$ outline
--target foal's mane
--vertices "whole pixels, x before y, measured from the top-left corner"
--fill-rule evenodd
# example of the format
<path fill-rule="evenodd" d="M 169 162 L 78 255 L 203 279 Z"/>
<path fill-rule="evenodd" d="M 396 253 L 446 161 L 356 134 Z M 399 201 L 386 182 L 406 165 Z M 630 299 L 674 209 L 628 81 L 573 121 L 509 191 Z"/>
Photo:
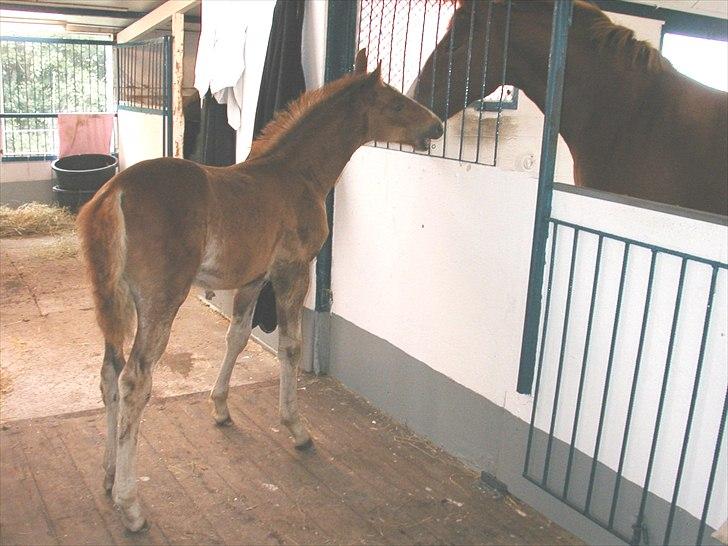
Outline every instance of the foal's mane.
<path fill-rule="evenodd" d="M 367 74 L 349 74 L 320 88 L 306 92 L 283 109 L 276 113 L 275 117 L 265 126 L 258 138 L 254 141 L 248 159 L 258 158 L 269 153 L 282 144 L 295 138 L 295 133 L 313 117 L 325 107 L 327 111 L 360 89 L 368 81 Z"/>
<path fill-rule="evenodd" d="M 637 40 L 633 30 L 615 23 L 600 9 L 590 2 L 583 0 L 575 0 L 575 13 L 581 7 L 581 12 L 587 19 L 587 26 L 592 43 L 599 53 L 609 55 L 616 59 L 622 59 L 626 64 L 628 68 L 642 68 L 651 73 L 658 73 L 670 67 L 670 63 L 660 52 L 646 41 Z"/>

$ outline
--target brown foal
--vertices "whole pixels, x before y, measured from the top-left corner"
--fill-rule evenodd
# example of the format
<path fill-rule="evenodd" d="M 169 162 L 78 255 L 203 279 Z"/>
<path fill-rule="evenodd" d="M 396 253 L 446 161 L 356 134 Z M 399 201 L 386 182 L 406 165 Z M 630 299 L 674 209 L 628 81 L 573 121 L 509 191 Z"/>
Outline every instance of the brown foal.
<path fill-rule="evenodd" d="M 206 167 L 183 159 L 162 158 L 138 163 L 111 179 L 81 211 L 78 223 L 96 304 L 97 318 L 106 342 L 101 375 L 101 389 L 107 416 L 104 487 L 111 492 L 126 527 L 135 532 L 146 524 L 136 486 L 135 457 L 140 416 L 151 394 L 153 367 L 165 350 L 173 320 L 194 283 L 210 289 L 236 289 L 233 315 L 227 335 L 227 351 L 211 395 L 214 421 L 223 425 L 231 420 L 226 401 L 234 362 L 249 340 L 254 302 L 266 279 L 274 286 L 279 324 L 280 416 L 300 450 L 311 446 L 311 438 L 299 417 L 296 395 L 296 376 L 301 354 L 301 320 L 303 303 L 309 284 L 309 265 L 328 235 L 324 200 L 354 152 L 364 143 L 374 140 L 398 142 L 420 149 L 442 134 L 442 123 L 428 110 L 381 81 L 380 68 L 367 75 L 365 51 L 358 52 L 355 73 L 302 96 L 268 126 L 245 162 L 225 168 Z M 136 331 L 128 360 L 124 356 L 124 343 L 136 316 Z"/>

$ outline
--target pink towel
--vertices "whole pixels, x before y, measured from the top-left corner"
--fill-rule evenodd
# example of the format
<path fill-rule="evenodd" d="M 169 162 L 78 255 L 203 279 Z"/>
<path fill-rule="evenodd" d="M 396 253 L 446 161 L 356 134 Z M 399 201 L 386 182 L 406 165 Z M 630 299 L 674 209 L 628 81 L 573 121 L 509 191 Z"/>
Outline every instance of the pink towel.
<path fill-rule="evenodd" d="M 58 114 L 59 150 L 59 157 L 81 154 L 109 154 L 110 150 L 113 127 L 113 114 Z"/>

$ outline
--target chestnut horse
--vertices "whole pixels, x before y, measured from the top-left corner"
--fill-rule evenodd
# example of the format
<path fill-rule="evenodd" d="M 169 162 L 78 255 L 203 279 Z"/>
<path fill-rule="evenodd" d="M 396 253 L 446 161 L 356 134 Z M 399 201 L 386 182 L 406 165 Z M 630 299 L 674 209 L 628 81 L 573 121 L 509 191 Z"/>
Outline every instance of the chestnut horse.
<path fill-rule="evenodd" d="M 221 425 L 231 421 L 226 400 L 232 369 L 250 334 L 253 305 L 264 282 L 269 279 L 275 290 L 280 333 L 280 417 L 300 450 L 312 445 L 310 436 L 300 420 L 296 397 L 296 376 L 301 354 L 301 320 L 303 303 L 309 284 L 309 265 L 328 235 L 324 200 L 355 150 L 370 140 L 394 141 L 426 149 L 430 139 L 442 136 L 442 124 L 430 111 L 381 82 L 380 67 L 367 75 L 364 50 L 358 54 L 355 72 L 316 91 L 306 93 L 270 123 L 245 162 L 228 167 L 207 167 L 184 159 L 163 158 L 141 162 L 116 175 L 81 211 L 78 224 L 93 290 L 97 318 L 106 343 L 101 375 L 101 389 L 107 416 L 104 488 L 111 492 L 126 527 L 135 532 L 146 524 L 136 487 L 135 456 L 141 412 L 150 397 L 153 367 L 165 350 L 173 321 L 193 282 L 207 289 L 236 289 L 233 315 L 227 335 L 227 351 L 211 395 L 214 420 Z M 124 342 L 136 315 L 137 327 L 128 360 L 124 359 Z"/>
<path fill-rule="evenodd" d="M 635 40 L 633 31 L 615 24 L 598 8 L 582 0 L 574 0 L 572 25 L 569 32 L 561 125 L 561 133 L 573 156 L 575 181 L 577 185 L 725 215 L 728 211 L 728 94 L 711 89 L 677 72 L 661 53 L 645 42 Z M 491 93 L 501 84 L 504 54 L 503 48 L 508 6 L 504 0 L 460 0 L 448 30 L 424 65 L 412 95 L 444 120 L 461 111 L 469 104 Z M 521 89 L 543 111 L 544 107 L 554 0 L 512 0 L 505 82 Z"/>

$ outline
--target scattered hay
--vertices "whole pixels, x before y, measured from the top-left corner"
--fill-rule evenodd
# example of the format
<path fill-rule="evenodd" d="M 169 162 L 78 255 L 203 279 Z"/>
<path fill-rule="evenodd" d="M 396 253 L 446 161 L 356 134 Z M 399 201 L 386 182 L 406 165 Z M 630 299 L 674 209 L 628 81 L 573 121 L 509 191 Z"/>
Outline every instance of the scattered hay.
<path fill-rule="evenodd" d="M 27 203 L 15 209 L 5 206 L 0 206 L 0 237 L 18 237 L 36 235 L 58 235 L 74 231 L 75 220 L 73 215 L 65 209 L 38 203 Z"/>
<path fill-rule="evenodd" d="M 73 258 L 77 256 L 79 252 L 79 242 L 75 232 L 66 232 L 54 236 L 46 241 L 44 241 L 42 245 L 35 249 L 34 254 L 37 258 L 48 260 L 69 258 Z"/>

